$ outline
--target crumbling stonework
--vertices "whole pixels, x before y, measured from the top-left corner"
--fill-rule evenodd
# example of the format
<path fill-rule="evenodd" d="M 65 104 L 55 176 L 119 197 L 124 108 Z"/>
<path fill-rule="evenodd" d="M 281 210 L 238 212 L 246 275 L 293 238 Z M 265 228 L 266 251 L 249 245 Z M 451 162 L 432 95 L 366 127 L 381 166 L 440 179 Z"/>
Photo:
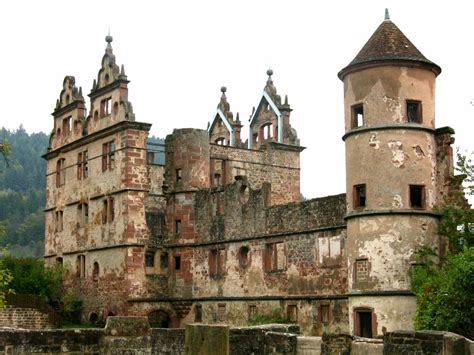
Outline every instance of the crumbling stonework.
<path fill-rule="evenodd" d="M 85 101 L 72 76 L 66 76 L 54 114 L 54 126 L 48 151 L 44 156 L 47 162 L 45 259 L 48 264 L 61 263 L 69 269 L 64 285 L 84 301 L 84 318 L 104 319 L 112 315 L 148 316 L 155 327 L 181 327 L 191 322 L 222 323 L 244 326 L 253 318 L 279 311 L 290 322 L 298 323 L 305 335 L 321 335 L 325 332 L 343 332 L 373 338 L 399 328 L 412 329 L 415 307 L 409 276 L 418 246 L 430 244 L 442 252 L 446 245 L 436 234 L 438 218 L 435 208 L 452 189 L 452 128 L 435 129 L 435 80 L 441 69 L 422 55 L 390 20 L 386 19 L 352 62 L 338 74 L 344 84 L 346 165 L 346 193 L 303 201 L 300 192 L 300 154 L 303 148 L 290 121 L 291 108 L 286 97 L 282 99 L 277 93 L 270 69 L 262 95 L 250 118 L 248 140 L 242 139 L 240 118 L 232 113 L 224 88 L 213 120 L 206 130 L 188 128 L 176 129 L 162 143 L 148 142 L 149 124 L 136 121 L 128 95 L 128 81 L 124 68 L 117 65 L 109 36 L 99 72 L 90 94 L 90 114 L 86 117 Z"/>

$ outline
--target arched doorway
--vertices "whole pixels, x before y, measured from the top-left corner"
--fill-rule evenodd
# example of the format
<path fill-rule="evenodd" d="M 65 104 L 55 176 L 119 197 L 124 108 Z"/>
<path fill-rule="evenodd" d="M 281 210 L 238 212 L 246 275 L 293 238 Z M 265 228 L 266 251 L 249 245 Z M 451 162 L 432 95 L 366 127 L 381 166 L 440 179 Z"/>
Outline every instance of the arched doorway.
<path fill-rule="evenodd" d="M 171 324 L 171 319 L 169 315 L 166 311 L 162 310 L 154 310 L 148 314 L 148 319 L 151 327 L 154 328 L 170 328 Z"/>

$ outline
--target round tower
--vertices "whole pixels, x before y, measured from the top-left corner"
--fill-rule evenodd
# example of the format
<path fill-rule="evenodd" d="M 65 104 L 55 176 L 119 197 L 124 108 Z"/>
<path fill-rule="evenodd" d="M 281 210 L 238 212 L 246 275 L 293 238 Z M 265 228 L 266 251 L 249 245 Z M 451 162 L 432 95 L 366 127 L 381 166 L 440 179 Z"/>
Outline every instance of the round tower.
<path fill-rule="evenodd" d="M 414 263 L 416 249 L 422 245 L 439 246 L 436 231 L 438 216 L 432 209 L 439 196 L 436 184 L 437 165 L 435 131 L 435 79 L 442 69 L 424 57 L 390 19 L 387 12 L 385 19 L 352 62 L 337 74 L 344 84 L 345 132 L 343 138 L 346 150 L 347 232 L 349 315 L 351 331 L 357 335 L 370 337 L 398 329 L 413 329 L 413 320 L 416 308 L 415 298 L 410 289 L 410 270 Z"/>

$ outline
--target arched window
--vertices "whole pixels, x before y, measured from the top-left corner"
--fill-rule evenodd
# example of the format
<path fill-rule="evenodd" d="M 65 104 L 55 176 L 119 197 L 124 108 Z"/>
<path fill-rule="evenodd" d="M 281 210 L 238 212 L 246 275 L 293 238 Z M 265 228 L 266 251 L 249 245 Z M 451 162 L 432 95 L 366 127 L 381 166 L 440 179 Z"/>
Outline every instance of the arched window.
<path fill-rule="evenodd" d="M 169 328 L 171 325 L 171 320 L 169 315 L 166 311 L 162 310 L 155 310 L 148 314 L 148 319 L 151 327 L 156 328 Z"/>

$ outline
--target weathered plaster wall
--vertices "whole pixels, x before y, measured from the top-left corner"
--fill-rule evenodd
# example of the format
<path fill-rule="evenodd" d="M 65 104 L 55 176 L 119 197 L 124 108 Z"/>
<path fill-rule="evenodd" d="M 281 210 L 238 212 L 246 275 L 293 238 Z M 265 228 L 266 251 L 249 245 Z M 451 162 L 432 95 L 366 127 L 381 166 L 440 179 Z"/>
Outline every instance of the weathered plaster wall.
<path fill-rule="evenodd" d="M 354 329 L 354 310 L 357 308 L 373 309 L 375 319 L 371 322 L 377 326 L 373 329 L 373 336 L 380 336 L 387 332 L 391 332 L 399 329 L 414 330 L 414 318 L 416 310 L 416 300 L 414 295 L 395 295 L 393 296 L 363 296 L 349 297 L 349 317 L 350 329 Z"/>

